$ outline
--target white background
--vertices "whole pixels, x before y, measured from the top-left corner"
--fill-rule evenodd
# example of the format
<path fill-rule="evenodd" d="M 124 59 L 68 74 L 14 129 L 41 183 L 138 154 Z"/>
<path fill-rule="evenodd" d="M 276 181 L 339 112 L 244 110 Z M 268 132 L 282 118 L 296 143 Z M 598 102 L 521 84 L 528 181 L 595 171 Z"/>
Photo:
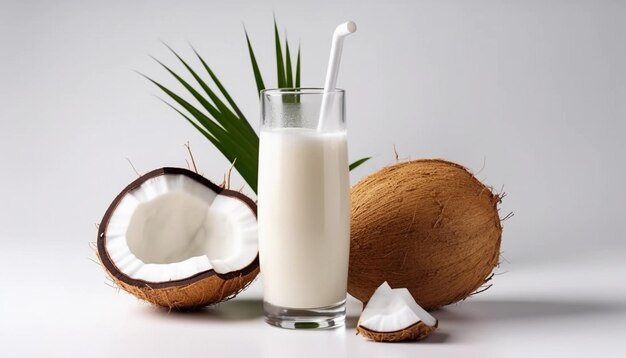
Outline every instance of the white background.
<path fill-rule="evenodd" d="M 622 336 L 626 331 L 625 243 L 623 226 L 626 173 L 626 3 L 622 1 L 274 1 L 1 1 L 0 13 L 0 325 L 0 356 L 80 356 L 209 354 L 278 356 L 315 354 L 363 356 L 414 356 L 421 354 L 496 356 L 609 354 L 623 345 Z M 182 71 L 160 40 L 165 41 L 192 61 L 191 42 L 208 61 L 256 128 L 258 121 L 256 92 L 241 22 L 248 28 L 267 86 L 275 85 L 272 13 L 294 48 L 301 42 L 304 86 L 322 86 L 332 29 L 349 18 L 358 23 L 358 32 L 346 41 L 338 86 L 347 89 L 350 159 L 371 155 L 375 158 L 352 173 L 352 182 L 394 161 L 393 144 L 402 158 L 442 157 L 472 168 L 481 180 L 508 194 L 501 208 L 502 217 L 513 210 L 515 216 L 504 223 L 503 262 L 490 290 L 461 304 L 434 313 L 441 319 L 440 333 L 418 344 L 380 345 L 355 337 L 353 328 L 332 332 L 291 332 L 272 329 L 261 322 L 259 283 L 240 299 L 198 314 L 165 314 L 107 286 L 88 243 L 95 240 L 95 226 L 114 196 L 136 176 L 126 158 L 142 173 L 161 166 L 186 166 L 184 143 L 190 141 L 202 174 L 219 183 L 229 164 L 205 139 L 154 96 L 161 93 L 132 70 L 143 72 L 175 88 L 175 82 L 148 56 L 153 55 Z M 351 302 L 352 324 L 359 305 Z"/>

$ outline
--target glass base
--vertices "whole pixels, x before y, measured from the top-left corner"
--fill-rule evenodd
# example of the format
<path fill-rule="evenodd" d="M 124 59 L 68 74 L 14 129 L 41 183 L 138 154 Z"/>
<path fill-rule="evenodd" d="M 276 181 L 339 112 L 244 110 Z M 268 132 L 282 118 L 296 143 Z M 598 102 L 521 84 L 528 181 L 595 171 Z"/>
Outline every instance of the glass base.
<path fill-rule="evenodd" d="M 288 329 L 331 329 L 344 326 L 345 320 L 345 300 L 335 305 L 324 307 L 307 309 L 287 308 L 273 305 L 264 301 L 265 321 L 269 324 L 278 327 Z"/>

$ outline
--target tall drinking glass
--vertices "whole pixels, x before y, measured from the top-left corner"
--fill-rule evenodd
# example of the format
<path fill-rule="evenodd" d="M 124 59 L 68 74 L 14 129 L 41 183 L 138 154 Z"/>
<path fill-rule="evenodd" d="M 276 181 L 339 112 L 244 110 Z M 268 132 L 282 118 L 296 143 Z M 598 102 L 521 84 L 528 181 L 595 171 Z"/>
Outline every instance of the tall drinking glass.
<path fill-rule="evenodd" d="M 348 267 L 350 222 L 349 179 L 344 98 L 346 93 L 339 89 L 324 93 L 322 89 L 272 89 L 261 92 L 261 120 L 258 189 L 258 219 L 260 262 L 264 289 L 264 307 L 266 323 L 285 328 L 329 328 L 344 325 Z M 323 97 L 327 103 L 322 129 L 318 125 Z"/>

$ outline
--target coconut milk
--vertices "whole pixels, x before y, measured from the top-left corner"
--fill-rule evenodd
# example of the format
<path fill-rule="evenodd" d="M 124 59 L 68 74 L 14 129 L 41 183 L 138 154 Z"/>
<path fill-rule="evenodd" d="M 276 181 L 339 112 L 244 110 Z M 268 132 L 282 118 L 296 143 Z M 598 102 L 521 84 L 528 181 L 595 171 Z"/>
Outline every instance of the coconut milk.
<path fill-rule="evenodd" d="M 349 248 L 349 186 L 346 132 L 320 133 L 308 128 L 261 129 L 260 141 L 258 192 L 258 222 L 260 259 L 264 290 L 264 300 L 276 306 L 291 308 L 316 308 L 334 305 L 345 300 L 346 294 Z"/>

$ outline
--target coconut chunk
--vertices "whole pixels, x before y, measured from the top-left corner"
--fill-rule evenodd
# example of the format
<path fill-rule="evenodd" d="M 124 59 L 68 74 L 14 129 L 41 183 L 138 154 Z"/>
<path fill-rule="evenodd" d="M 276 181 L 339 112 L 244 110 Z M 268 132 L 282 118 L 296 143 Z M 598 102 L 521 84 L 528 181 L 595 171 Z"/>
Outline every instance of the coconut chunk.
<path fill-rule="evenodd" d="M 420 339 L 428 335 L 438 324 L 437 320 L 416 303 L 414 299 L 406 288 L 402 288 L 392 289 L 386 281 L 378 287 L 366 305 L 361 315 L 357 328 L 357 333 L 361 334 L 368 338 L 378 341 L 395 341 Z"/>

